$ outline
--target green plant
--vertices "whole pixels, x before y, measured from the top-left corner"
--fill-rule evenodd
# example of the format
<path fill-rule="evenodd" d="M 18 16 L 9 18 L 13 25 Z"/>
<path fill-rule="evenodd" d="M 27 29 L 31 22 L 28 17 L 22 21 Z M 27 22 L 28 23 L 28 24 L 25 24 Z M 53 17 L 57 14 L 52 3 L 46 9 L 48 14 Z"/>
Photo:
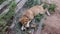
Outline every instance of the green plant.
<path fill-rule="evenodd" d="M 9 20 L 15 13 L 15 11 L 14 11 L 16 7 L 16 3 L 14 2 L 13 1 L 10 5 L 10 9 L 8 13 L 2 18 L 4 18 Z"/>
<path fill-rule="evenodd" d="M 25 7 L 31 8 L 31 7 L 35 5 L 40 4 L 40 1 L 38 0 L 29 0 L 25 3 Z"/>
<path fill-rule="evenodd" d="M 45 4 L 43 6 L 44 9 L 48 8 L 48 6 L 49 5 Z"/>
<path fill-rule="evenodd" d="M 2 26 L 6 24 L 6 21 L 2 19 L 0 21 L 0 26 Z"/>
<path fill-rule="evenodd" d="M 55 4 L 51 4 L 48 9 L 49 12 L 50 10 L 50 12 L 55 10 L 56 6 Z"/>
<path fill-rule="evenodd" d="M 40 22 L 41 18 L 42 18 L 43 14 L 39 14 L 35 16 L 35 20 L 36 22 Z"/>
<path fill-rule="evenodd" d="M 5 1 L 6 0 L 0 0 L 0 4 Z"/>
<path fill-rule="evenodd" d="M 9 19 L 7 18 L 12 16 L 9 15 L 13 15 L 15 12 L 14 11 L 16 7 L 16 4 L 14 0 L 13 2 L 9 4 L 10 7 L 8 12 L 1 15 L 0 14 L 0 19 L 7 17 L 5 18 Z"/>
<path fill-rule="evenodd" d="M 17 4 L 14 0 L 10 5 L 10 9 L 12 9 L 16 8 Z"/>
<path fill-rule="evenodd" d="M 2 17 L 0 19 L 0 25 L 2 28 L 2 32 L 4 32 L 8 27 L 7 23 L 11 24 L 9 22 L 9 21 L 12 17 L 13 15 L 14 17 L 16 5 L 15 1 L 11 3 L 10 3 L 9 7 L 10 6 L 9 10 L 5 15 L 4 13 L 4 17 L 2 14 Z"/>

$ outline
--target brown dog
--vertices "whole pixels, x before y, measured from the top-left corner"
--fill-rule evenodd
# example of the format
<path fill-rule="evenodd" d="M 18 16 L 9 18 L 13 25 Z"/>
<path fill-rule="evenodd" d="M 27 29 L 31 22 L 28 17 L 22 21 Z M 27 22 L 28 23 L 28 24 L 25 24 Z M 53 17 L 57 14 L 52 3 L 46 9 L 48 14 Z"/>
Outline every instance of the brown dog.
<path fill-rule="evenodd" d="M 44 14 L 45 12 L 45 11 L 42 6 L 43 5 L 37 5 L 29 9 L 25 12 L 21 18 L 21 19 L 18 20 L 22 23 L 23 27 L 22 25 L 22 31 L 23 29 L 23 28 L 26 24 L 26 27 L 29 27 L 29 24 L 34 17 L 35 16 L 40 13 L 40 14 Z"/>

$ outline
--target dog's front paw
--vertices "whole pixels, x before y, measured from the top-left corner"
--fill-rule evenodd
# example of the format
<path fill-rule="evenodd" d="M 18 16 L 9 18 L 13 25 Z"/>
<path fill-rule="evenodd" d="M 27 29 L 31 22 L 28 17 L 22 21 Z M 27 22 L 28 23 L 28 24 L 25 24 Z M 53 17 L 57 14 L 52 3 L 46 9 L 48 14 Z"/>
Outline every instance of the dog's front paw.
<path fill-rule="evenodd" d="M 26 29 L 23 25 L 21 28 L 22 31 Z"/>

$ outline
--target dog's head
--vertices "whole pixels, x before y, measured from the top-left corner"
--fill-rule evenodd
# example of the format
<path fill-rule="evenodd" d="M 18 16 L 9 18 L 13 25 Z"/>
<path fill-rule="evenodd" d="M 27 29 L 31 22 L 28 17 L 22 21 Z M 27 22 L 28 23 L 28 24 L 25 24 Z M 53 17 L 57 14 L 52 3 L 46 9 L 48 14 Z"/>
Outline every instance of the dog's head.
<path fill-rule="evenodd" d="M 24 16 L 20 19 L 19 20 L 19 21 L 22 25 L 21 30 L 25 30 L 27 25 L 28 28 L 29 26 L 28 27 L 29 24 L 27 23 L 31 23 L 29 21 L 31 20 L 25 16 Z"/>
<path fill-rule="evenodd" d="M 20 19 L 19 18 L 19 23 L 20 21 L 22 25 L 26 25 L 29 20 L 30 19 L 24 16 Z"/>

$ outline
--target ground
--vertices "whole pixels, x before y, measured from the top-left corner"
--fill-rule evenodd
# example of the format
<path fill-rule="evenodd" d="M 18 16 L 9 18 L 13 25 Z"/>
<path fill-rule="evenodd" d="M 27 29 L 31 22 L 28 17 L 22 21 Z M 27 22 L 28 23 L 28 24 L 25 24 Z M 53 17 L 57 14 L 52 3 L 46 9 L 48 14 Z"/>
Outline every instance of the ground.
<path fill-rule="evenodd" d="M 44 21 L 45 25 L 46 25 L 42 31 L 42 33 L 40 34 L 60 34 L 60 9 L 59 11 L 60 7 L 60 0 L 52 0 L 56 3 L 57 7 L 54 14 L 50 16 L 47 16 L 46 20 Z"/>
<path fill-rule="evenodd" d="M 42 31 L 42 34 L 46 34 L 44 33 L 49 34 L 60 34 L 60 16 L 57 14 L 53 14 L 55 15 L 47 16 L 47 17 L 45 21 L 44 21 L 46 26 L 44 28 Z"/>

